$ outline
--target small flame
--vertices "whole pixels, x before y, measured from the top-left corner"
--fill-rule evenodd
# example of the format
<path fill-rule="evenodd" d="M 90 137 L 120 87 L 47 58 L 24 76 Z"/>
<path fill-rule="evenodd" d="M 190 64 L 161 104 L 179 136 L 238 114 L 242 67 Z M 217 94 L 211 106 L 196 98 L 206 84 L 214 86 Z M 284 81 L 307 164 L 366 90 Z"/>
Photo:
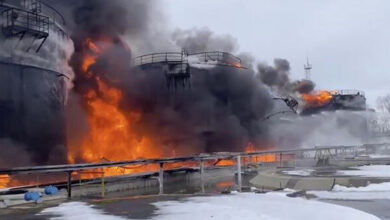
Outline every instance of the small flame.
<path fill-rule="evenodd" d="M 276 162 L 277 160 L 277 158 L 275 154 L 263 154 L 265 155 L 260 155 L 249 157 L 249 158 L 245 160 L 245 162 L 256 163 L 269 163 Z M 248 144 L 245 148 L 245 152 L 248 153 L 252 153 L 258 151 L 264 150 L 264 146 L 262 149 L 256 149 L 255 147 L 252 143 L 248 143 Z"/>
<path fill-rule="evenodd" d="M 12 179 L 8 176 L 10 175 L 0 175 L 0 188 L 4 188 L 9 187 L 11 180 Z"/>
<path fill-rule="evenodd" d="M 230 188 L 234 186 L 234 182 L 232 181 L 227 181 L 223 182 L 220 182 L 216 184 L 216 187 L 219 189 L 223 189 Z"/>
<path fill-rule="evenodd" d="M 303 94 L 302 97 L 305 102 L 307 106 L 313 107 L 317 107 L 322 106 L 327 104 L 332 100 L 333 96 L 332 97 L 332 92 L 323 90 L 322 91 L 318 91 L 310 94 Z"/>
<path fill-rule="evenodd" d="M 96 57 L 92 56 L 86 56 L 82 64 L 82 68 L 81 66 L 83 72 L 87 73 L 91 65 L 93 65 L 96 61 Z"/>
<path fill-rule="evenodd" d="M 222 160 L 218 161 L 216 165 L 219 166 L 231 166 L 235 165 L 235 162 L 232 160 Z"/>
<path fill-rule="evenodd" d="M 241 63 L 234 63 L 233 66 L 237 68 L 242 68 L 242 67 Z"/>

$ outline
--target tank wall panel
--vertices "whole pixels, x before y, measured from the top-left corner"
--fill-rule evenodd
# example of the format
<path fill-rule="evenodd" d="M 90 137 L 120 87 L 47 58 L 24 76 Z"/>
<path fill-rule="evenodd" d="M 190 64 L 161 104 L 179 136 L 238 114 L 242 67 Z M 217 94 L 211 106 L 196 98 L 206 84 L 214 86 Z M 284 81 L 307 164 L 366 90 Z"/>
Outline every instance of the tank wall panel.
<path fill-rule="evenodd" d="M 0 138 L 9 138 L 23 143 L 35 162 L 59 163 L 64 161 L 65 156 L 64 152 L 65 148 L 65 144 L 64 91 L 64 80 L 59 73 L 34 67 L 12 64 L 0 63 Z"/>

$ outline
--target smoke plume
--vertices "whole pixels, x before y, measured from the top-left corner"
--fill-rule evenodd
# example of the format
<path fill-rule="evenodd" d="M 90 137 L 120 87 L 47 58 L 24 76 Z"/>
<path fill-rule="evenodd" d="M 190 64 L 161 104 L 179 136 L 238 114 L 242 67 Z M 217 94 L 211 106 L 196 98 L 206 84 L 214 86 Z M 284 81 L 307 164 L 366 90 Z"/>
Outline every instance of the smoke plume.
<path fill-rule="evenodd" d="M 217 67 L 206 69 L 191 68 L 191 89 L 179 89 L 174 91 L 167 89 L 165 76 L 161 68 L 143 69 L 129 65 L 133 57 L 131 52 L 132 45 L 127 46 L 125 35 L 137 38 L 134 33 L 145 36 L 138 36 L 149 40 L 148 26 L 155 21 L 148 21 L 148 9 L 153 4 L 139 1 L 132 2 L 124 1 L 86 1 L 74 10 L 74 21 L 76 25 L 72 32 L 72 37 L 76 48 L 71 60 L 71 64 L 77 74 L 74 83 L 76 93 L 82 96 L 88 91 L 93 90 L 103 98 L 104 94 L 99 94 L 99 83 L 96 79 L 82 73 L 83 63 L 86 56 L 91 56 L 90 51 L 85 49 L 89 39 L 101 48 L 106 48 L 88 69 L 106 83 L 124 93 L 120 104 L 121 112 L 141 112 L 135 126 L 139 135 L 149 137 L 155 145 L 167 152 L 174 151 L 181 154 L 221 151 L 235 151 L 242 150 L 248 142 L 259 144 L 265 140 L 265 129 L 260 122 L 272 107 L 272 101 L 265 87 L 255 79 L 255 73 L 250 70 L 237 69 L 229 67 Z M 209 29 L 194 29 L 192 30 L 176 30 L 172 35 L 173 47 L 186 49 L 191 52 L 198 52 L 210 50 L 221 50 L 229 52 L 237 51 L 237 45 L 233 37 L 214 35 Z M 116 12 L 115 18 L 110 18 L 112 11 Z M 135 13 L 134 8 L 140 8 Z"/>
<path fill-rule="evenodd" d="M 66 160 L 65 150 L 71 151 L 74 155 L 67 155 L 68 162 L 78 162 L 93 154 L 99 156 L 99 160 L 110 160 L 93 148 L 91 152 L 82 152 L 82 146 L 89 143 L 96 144 L 88 134 L 94 131 L 91 122 L 97 123 L 97 128 L 103 128 L 109 122 L 121 122 L 108 131 L 121 137 L 107 144 L 105 134 L 97 132 L 97 143 L 105 142 L 105 150 L 124 156 L 122 152 L 115 152 L 111 149 L 121 144 L 117 140 L 126 140 L 124 151 L 135 152 L 148 151 L 145 146 L 153 146 L 163 152 L 162 156 L 180 155 L 219 151 L 242 151 L 249 142 L 257 147 L 284 142 L 294 145 L 298 145 L 323 132 L 340 127 L 344 123 L 337 121 L 327 126 L 320 121 L 315 120 L 293 123 L 286 126 L 279 120 L 271 120 L 264 122 L 277 110 L 267 87 L 283 96 L 296 96 L 300 93 L 310 93 L 314 88 L 314 83 L 308 80 L 294 81 L 290 79 L 290 63 L 284 59 L 275 59 L 272 67 L 263 63 L 257 65 L 257 72 L 252 69 L 255 58 L 247 53 L 241 53 L 242 63 L 245 68 L 234 68 L 230 66 L 212 66 L 208 68 L 190 67 L 191 77 L 189 85 L 167 89 L 167 76 L 161 66 L 155 65 L 148 67 L 134 66 L 133 62 L 136 55 L 156 52 L 185 50 L 190 53 L 218 50 L 237 54 L 239 47 L 236 39 L 228 35 L 219 35 L 206 28 L 197 28 L 171 31 L 165 21 L 159 1 L 153 0 L 69 0 L 65 1 L 43 0 L 63 13 L 70 37 L 67 43 L 54 38 L 42 50 L 42 58 L 52 65 L 66 64 L 62 71 L 74 72 L 70 93 L 66 108 L 68 149 L 64 149 L 64 145 L 53 145 L 47 153 L 47 147 L 36 149 L 46 154 L 35 161 L 48 163 L 54 154 L 62 155 L 62 161 Z M 107 107 L 108 111 L 104 111 L 96 118 L 90 118 L 96 113 L 95 109 L 97 104 Z M 107 121 L 101 119 L 111 113 L 119 113 L 120 118 L 110 114 Z M 321 128 L 314 136 L 306 135 L 311 131 L 318 131 L 314 128 Z M 57 52 L 54 42 L 59 42 L 61 51 Z M 138 148 L 134 146 L 140 143 L 144 144 Z M 115 129 L 126 128 L 125 132 Z"/>
<path fill-rule="evenodd" d="M 231 53 L 235 53 L 238 49 L 238 45 L 236 39 L 229 35 L 217 35 L 207 28 L 195 28 L 187 30 L 178 29 L 173 32 L 172 36 L 175 43 L 179 48 L 182 48 L 191 53 L 194 53 L 208 51 L 222 51 Z"/>
<path fill-rule="evenodd" d="M 310 80 L 303 80 L 291 81 L 290 76 L 289 78 L 290 72 L 290 65 L 288 61 L 284 59 L 276 58 L 274 61 L 274 65 L 272 66 L 262 63 L 258 64 L 257 68 L 258 70 L 258 77 L 264 84 L 268 86 L 274 90 L 278 93 L 285 96 L 287 95 L 296 96 L 294 93 L 299 92 L 297 93 L 303 94 L 312 92 L 315 86 L 314 82 Z"/>

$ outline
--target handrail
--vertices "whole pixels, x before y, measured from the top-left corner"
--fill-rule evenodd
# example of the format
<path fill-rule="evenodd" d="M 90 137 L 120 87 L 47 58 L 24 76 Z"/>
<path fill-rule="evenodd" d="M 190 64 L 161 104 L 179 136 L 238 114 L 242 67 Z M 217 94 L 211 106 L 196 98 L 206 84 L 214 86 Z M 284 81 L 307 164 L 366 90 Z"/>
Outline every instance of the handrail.
<path fill-rule="evenodd" d="M 125 161 L 109 162 L 95 163 L 73 164 L 54 165 L 42 166 L 25 167 L 21 167 L 6 169 L 0 169 L 0 175 L 5 174 L 11 175 L 14 174 L 47 173 L 54 172 L 70 172 L 83 170 L 103 168 L 112 167 L 118 167 L 130 165 L 160 164 L 165 163 L 172 163 L 188 161 L 203 161 L 219 159 L 232 159 L 238 157 L 246 157 L 253 156 L 274 154 L 297 153 L 301 153 L 322 150 L 358 149 L 361 148 L 365 149 L 371 147 L 381 147 L 389 144 L 387 143 L 383 143 L 379 144 L 366 144 L 362 145 L 342 146 L 334 146 L 326 147 L 323 146 L 311 148 L 306 148 L 283 150 L 255 151 L 257 152 L 227 152 L 208 154 L 202 154 L 190 157 L 181 157 L 149 159 L 144 159 Z"/>
<path fill-rule="evenodd" d="M 20 26 L 21 28 L 25 28 L 27 30 L 31 30 L 41 32 L 47 34 L 49 31 L 49 17 L 33 13 L 34 12 L 27 11 L 22 9 L 14 8 L 9 8 L 3 11 L 2 10 L 2 15 L 5 19 L 5 28 L 9 27 Z M 13 18 L 13 17 L 16 13 L 18 17 L 18 19 Z"/>
<path fill-rule="evenodd" d="M 64 25 L 66 25 L 66 21 L 64 17 L 57 9 L 52 6 L 45 3 L 39 0 L 37 1 L 39 2 L 46 7 L 50 9 L 61 18 L 63 26 Z"/>
<path fill-rule="evenodd" d="M 200 52 L 196 53 L 188 54 L 190 56 L 194 56 L 201 55 L 205 54 L 205 57 L 207 54 L 208 58 L 210 54 L 217 54 L 219 59 L 220 55 L 223 57 L 223 55 L 227 55 L 228 57 L 232 57 L 232 58 L 237 60 L 240 63 L 242 63 L 241 59 L 238 57 L 226 52 L 216 51 L 209 51 L 205 52 Z"/>
<path fill-rule="evenodd" d="M 365 92 L 360 90 L 348 89 L 346 90 L 335 90 L 331 92 L 333 96 L 334 95 L 360 95 L 365 96 Z"/>
<path fill-rule="evenodd" d="M 171 62 L 175 62 L 188 63 L 187 57 L 185 54 L 176 52 L 167 52 L 163 53 L 155 53 L 142 55 L 135 58 L 135 64 L 138 65 L 148 64 L 152 63 Z"/>
<path fill-rule="evenodd" d="M 34 0 L 38 3 L 42 5 L 44 10 L 43 13 L 37 13 L 46 16 L 48 16 L 53 19 L 53 23 L 56 23 L 57 19 L 54 18 L 56 17 L 60 18 L 60 24 L 66 26 L 66 21 L 64 17 L 57 9 L 50 5 L 40 0 Z M 27 3 L 28 0 L 24 0 L 21 5 L 17 5 L 15 4 L 15 0 L 1 0 L 0 2 L 0 6 L 3 7 L 9 8 L 26 9 L 26 8 L 22 7 L 28 4 Z"/>
<path fill-rule="evenodd" d="M 206 63 L 210 60 L 217 62 L 217 64 L 222 65 L 226 65 L 230 66 L 241 67 L 242 62 L 240 58 L 226 52 L 214 51 L 209 51 L 207 52 L 203 52 L 188 54 L 181 52 L 164 52 L 145 54 L 134 58 L 135 65 L 140 65 L 156 63 L 165 63 L 163 62 L 171 63 L 175 63 L 180 62 L 185 63 L 189 63 L 189 58 L 194 57 L 198 57 L 200 63 Z"/>

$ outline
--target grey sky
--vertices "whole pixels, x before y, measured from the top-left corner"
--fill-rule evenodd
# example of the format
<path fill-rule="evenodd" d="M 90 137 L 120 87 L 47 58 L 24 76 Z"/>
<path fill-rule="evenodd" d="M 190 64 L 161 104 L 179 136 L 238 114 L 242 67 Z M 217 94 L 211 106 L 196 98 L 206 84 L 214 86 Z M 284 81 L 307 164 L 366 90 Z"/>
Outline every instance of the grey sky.
<path fill-rule="evenodd" d="M 324 1 L 302 0 L 163 0 L 171 27 L 187 28 L 198 27 L 208 27 L 217 34 L 230 34 L 238 40 L 240 47 L 240 51 L 247 51 L 251 53 L 260 61 L 272 62 L 273 58 L 279 57 L 288 59 L 292 67 L 292 78 L 296 79 L 304 77 L 303 65 L 308 55 L 313 66 L 312 78 L 320 89 L 360 89 L 365 91 L 368 101 L 371 106 L 375 105 L 377 97 L 390 92 L 388 85 L 390 81 L 390 64 L 388 60 L 390 56 L 390 30 L 389 26 L 390 18 L 390 1 L 384 0 L 330 0 Z"/>

